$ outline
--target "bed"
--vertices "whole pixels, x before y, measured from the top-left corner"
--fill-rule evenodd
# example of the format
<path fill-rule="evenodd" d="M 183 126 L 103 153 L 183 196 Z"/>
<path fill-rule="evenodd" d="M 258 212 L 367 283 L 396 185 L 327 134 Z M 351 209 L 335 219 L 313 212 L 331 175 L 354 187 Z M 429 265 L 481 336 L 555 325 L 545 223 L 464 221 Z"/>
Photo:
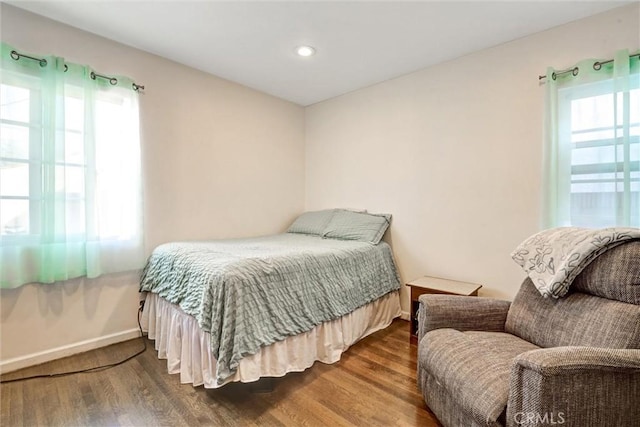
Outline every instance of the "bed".
<path fill-rule="evenodd" d="M 230 382 L 252 382 L 264 377 L 278 377 L 307 369 L 316 361 L 333 364 L 353 344 L 364 337 L 387 326 L 400 315 L 399 294 L 400 282 L 390 246 L 381 239 L 390 222 L 390 216 L 333 209 L 302 214 L 284 234 L 247 239 L 232 239 L 196 242 L 175 242 L 162 245 L 154 250 L 142 273 L 140 290 L 146 294 L 141 324 L 154 342 L 159 358 L 167 359 L 168 373 L 179 373 L 181 382 L 209 388 L 218 388 Z"/>

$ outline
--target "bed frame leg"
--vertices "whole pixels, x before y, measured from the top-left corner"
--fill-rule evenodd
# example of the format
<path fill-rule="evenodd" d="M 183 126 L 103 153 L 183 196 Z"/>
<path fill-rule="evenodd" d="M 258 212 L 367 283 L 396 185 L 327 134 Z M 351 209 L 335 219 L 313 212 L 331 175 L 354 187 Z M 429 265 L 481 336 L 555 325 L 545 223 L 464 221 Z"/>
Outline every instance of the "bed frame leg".
<path fill-rule="evenodd" d="M 274 389 L 274 378 L 268 377 L 260 378 L 257 382 L 252 383 L 251 390 L 252 393 L 271 393 Z"/>

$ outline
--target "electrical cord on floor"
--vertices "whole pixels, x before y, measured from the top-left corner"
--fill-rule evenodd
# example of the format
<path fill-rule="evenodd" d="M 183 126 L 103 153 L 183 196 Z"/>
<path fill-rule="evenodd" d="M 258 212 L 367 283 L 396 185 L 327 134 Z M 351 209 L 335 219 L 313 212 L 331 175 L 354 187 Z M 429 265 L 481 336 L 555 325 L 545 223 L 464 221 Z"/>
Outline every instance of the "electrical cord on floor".
<path fill-rule="evenodd" d="M 23 381 L 39 378 L 52 378 L 65 376 L 82 373 L 89 373 L 102 371 L 125 363 L 143 353 L 146 351 L 147 347 L 145 336 L 142 330 L 140 318 L 144 307 L 144 301 L 140 301 L 140 306 L 139 306 L 137 319 L 140 332 L 143 343 L 143 348 L 134 354 L 120 361 L 113 363 L 85 369 L 51 374 L 43 374 L 13 379 L 5 380 L 0 379 L 0 384 Z"/>

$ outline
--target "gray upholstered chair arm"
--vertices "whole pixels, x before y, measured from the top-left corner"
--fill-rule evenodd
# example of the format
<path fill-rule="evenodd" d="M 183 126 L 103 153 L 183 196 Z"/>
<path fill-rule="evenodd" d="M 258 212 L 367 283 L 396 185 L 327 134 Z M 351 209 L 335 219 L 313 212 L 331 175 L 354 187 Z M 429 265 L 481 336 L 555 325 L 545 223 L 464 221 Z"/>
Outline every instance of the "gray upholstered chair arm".
<path fill-rule="evenodd" d="M 510 306 L 510 302 L 488 298 L 468 296 L 438 295 L 428 294 L 419 297 L 420 305 L 418 316 L 419 324 L 418 338 L 421 339 L 428 331 L 441 328 L 453 328 L 461 331 L 470 330 L 503 332 L 508 311 Z"/>
<path fill-rule="evenodd" d="M 640 368 L 640 350 L 585 347 L 557 347 L 529 351 L 516 357 L 512 368 L 506 418 L 506 426 L 520 426 L 547 425 L 553 422 L 564 426 L 609 425 L 613 426 L 634 425 L 640 417 Z M 546 424 L 540 419 L 547 419 Z"/>

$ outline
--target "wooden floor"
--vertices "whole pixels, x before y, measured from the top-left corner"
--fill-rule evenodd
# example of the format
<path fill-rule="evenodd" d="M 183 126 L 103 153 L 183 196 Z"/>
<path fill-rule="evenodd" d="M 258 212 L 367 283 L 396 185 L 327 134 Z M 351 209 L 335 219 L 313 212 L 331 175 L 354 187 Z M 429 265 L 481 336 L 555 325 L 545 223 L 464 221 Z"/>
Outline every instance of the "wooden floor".
<path fill-rule="evenodd" d="M 439 426 L 438 422 L 426 406 L 416 386 L 416 346 L 409 344 L 408 322 L 396 320 L 390 327 L 374 334 L 351 347 L 337 364 L 327 365 L 318 362 L 308 370 L 273 380 L 273 392 L 256 393 L 249 384 L 230 384 L 216 391 L 179 383 L 179 376 L 166 374 L 166 361 L 158 359 L 152 341 L 147 341 L 147 351 L 125 364 L 103 371 L 55 378 L 37 379 L 0 385 L 1 405 L 1 426 L 174 426 L 220 425 L 237 426 L 347 426 Z M 142 339 L 137 339 L 4 375 L 2 379 L 85 368 L 118 361 L 142 347 Z"/>

